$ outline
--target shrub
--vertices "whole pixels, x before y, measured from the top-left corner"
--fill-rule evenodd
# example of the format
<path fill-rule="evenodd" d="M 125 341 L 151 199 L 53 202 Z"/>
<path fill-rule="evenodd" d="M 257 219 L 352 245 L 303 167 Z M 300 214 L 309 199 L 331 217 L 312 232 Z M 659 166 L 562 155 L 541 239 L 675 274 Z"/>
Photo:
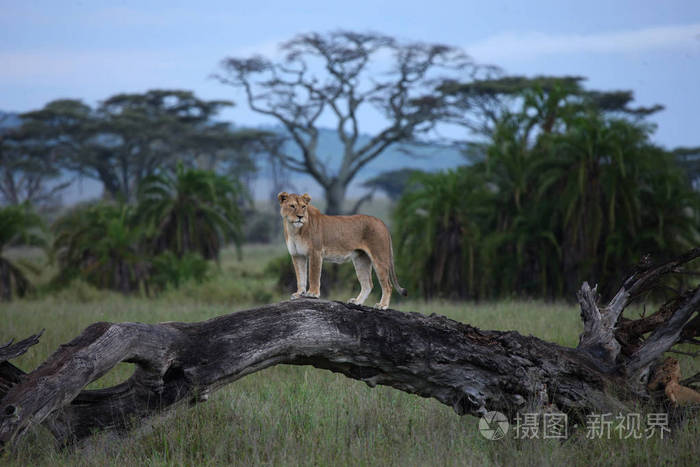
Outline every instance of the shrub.
<path fill-rule="evenodd" d="M 166 251 L 154 257 L 151 263 L 151 274 L 149 280 L 149 285 L 161 290 L 169 286 L 177 288 L 183 283 L 192 280 L 198 283 L 203 282 L 207 277 L 208 269 L 208 265 L 207 261 L 197 254 L 191 253 L 185 253 L 182 257 L 178 257 L 172 251 Z"/>
<path fill-rule="evenodd" d="M 180 163 L 173 174 L 163 173 L 147 177 L 139 188 L 138 220 L 140 224 L 149 229 L 149 234 L 152 238 L 150 248 L 156 254 L 169 250 L 179 257 L 188 252 L 196 252 L 206 259 L 218 259 L 220 249 L 224 246 L 227 241 L 232 241 L 239 247 L 242 240 L 241 226 L 242 218 L 239 206 L 242 201 L 243 189 L 234 181 L 210 171 L 191 169 L 187 169 Z"/>
<path fill-rule="evenodd" d="M 76 207 L 56 221 L 53 226 L 55 236 L 53 248 L 59 266 L 58 281 L 64 284 L 78 277 L 99 288 L 107 288 L 127 293 L 139 290 L 148 276 L 150 266 L 143 244 L 144 230 L 134 223 L 134 209 L 127 205 L 113 204 L 100 202 Z"/>
<path fill-rule="evenodd" d="M 637 120 L 628 120 L 564 100 L 557 94 L 537 100 L 525 100 L 524 109 L 518 114 L 506 114 L 496 127 L 490 142 L 485 148 L 483 160 L 454 171 L 415 177 L 411 188 L 399 201 L 395 216 L 395 234 L 400 277 L 406 278 L 408 289 L 417 288 L 424 297 L 495 298 L 512 296 L 573 297 L 583 280 L 602 284 L 601 294 L 609 294 L 608 288 L 622 281 L 628 267 L 648 253 L 655 257 L 678 255 L 700 243 L 700 194 L 694 190 L 677 165 L 673 155 L 652 144 L 649 139 L 652 128 Z M 559 114 L 539 122 L 552 109 L 558 109 Z"/>
<path fill-rule="evenodd" d="M 324 263 L 321 276 L 321 296 L 328 297 L 332 292 L 345 291 L 359 285 L 354 268 L 350 263 L 340 264 Z M 286 254 L 270 260 L 264 268 L 264 274 L 276 278 L 276 286 L 279 292 L 285 294 L 291 294 L 297 290 L 297 285 L 296 276 L 290 255 Z"/>
<path fill-rule="evenodd" d="M 7 247 L 14 244 L 33 245 L 45 245 L 45 240 L 42 234 L 43 224 L 38 215 L 32 211 L 29 205 L 11 206 L 0 208 L 0 301 L 9 301 L 14 295 L 22 297 L 32 289 L 32 285 L 16 261 L 11 260 L 3 254 L 3 250 Z"/>

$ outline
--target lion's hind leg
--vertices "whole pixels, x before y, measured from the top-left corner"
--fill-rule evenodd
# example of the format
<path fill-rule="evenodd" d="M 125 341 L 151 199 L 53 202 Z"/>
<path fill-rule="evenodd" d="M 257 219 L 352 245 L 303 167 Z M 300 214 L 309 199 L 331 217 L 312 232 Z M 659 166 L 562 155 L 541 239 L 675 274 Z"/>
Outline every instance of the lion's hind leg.
<path fill-rule="evenodd" d="M 392 290 L 388 269 L 383 269 L 375 267 L 375 271 L 378 277 L 382 290 L 382 295 L 379 303 L 375 304 L 375 308 L 382 310 L 388 309 L 390 302 Z"/>
<path fill-rule="evenodd" d="M 390 303 L 392 288 L 390 280 L 390 274 L 389 270 L 390 262 L 390 258 L 386 258 L 381 255 L 371 255 L 370 258 L 382 290 L 382 295 L 379 303 L 375 304 L 374 308 L 384 310 L 388 308 Z"/>
<path fill-rule="evenodd" d="M 365 301 L 371 292 L 373 287 L 372 280 L 372 263 L 370 258 L 365 252 L 358 250 L 352 254 L 352 261 L 355 268 L 356 274 L 361 286 L 360 292 L 358 296 L 347 301 L 350 303 L 362 305 Z"/>

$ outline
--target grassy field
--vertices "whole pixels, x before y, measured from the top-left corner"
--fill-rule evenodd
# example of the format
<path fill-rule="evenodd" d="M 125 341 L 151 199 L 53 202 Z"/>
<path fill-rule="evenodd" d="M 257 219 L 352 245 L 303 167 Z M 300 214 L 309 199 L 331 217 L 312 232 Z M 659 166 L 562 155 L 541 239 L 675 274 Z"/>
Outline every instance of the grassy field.
<path fill-rule="evenodd" d="M 536 439 L 488 441 L 477 430 L 478 419 L 470 416 L 460 417 L 442 403 L 383 387 L 372 388 L 339 375 L 309 367 L 277 366 L 244 378 L 215 393 L 206 404 L 180 408 L 121 437 L 108 433 L 98 434 L 74 449 L 58 450 L 43 427 L 28 433 L 16 450 L 0 458 L 1 465 L 249 465 L 253 464 L 296 465 L 474 465 L 696 465 L 700 455 L 698 423 L 680 427 L 671 437 L 644 439 L 587 439 L 585 429 L 579 430 L 566 441 Z M 46 327 L 41 342 L 14 363 L 26 371 L 35 367 L 61 344 L 67 342 L 94 321 L 196 321 L 286 298 L 288 294 L 275 290 L 275 278 L 264 273 L 264 264 L 284 252 L 283 246 L 246 246 L 242 262 L 237 260 L 234 251 L 227 251 L 211 280 L 165 292 L 159 298 L 129 297 L 97 290 L 80 282 L 56 294 L 39 293 L 35 298 L 0 305 L 0 342 L 24 337 Z M 441 314 L 486 329 L 515 330 L 564 345 L 576 346 L 581 327 L 577 306 L 526 301 L 512 301 L 487 304 L 398 301 L 395 296 L 392 306 L 401 310 Z M 132 370 L 128 364 L 121 364 L 90 387 L 106 387 L 126 379 Z M 699 371 L 688 358 L 681 358 L 684 374 Z M 346 300 L 354 291 L 335 292 L 330 298 Z M 367 303 L 376 302 L 377 290 Z M 45 268 L 42 279 L 51 272 Z"/>

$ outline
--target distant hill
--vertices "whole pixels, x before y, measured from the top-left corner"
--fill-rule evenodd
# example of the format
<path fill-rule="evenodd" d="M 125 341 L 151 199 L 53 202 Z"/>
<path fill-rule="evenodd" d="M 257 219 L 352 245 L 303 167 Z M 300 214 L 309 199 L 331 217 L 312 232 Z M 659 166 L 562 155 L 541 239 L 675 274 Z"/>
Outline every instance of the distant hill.
<path fill-rule="evenodd" d="M 18 126 L 22 123 L 17 113 L 11 112 L 6 112 L 0 111 L 0 129 L 6 128 L 10 128 Z"/>
<path fill-rule="evenodd" d="M 453 147 L 437 144 L 397 144 L 389 147 L 377 158 L 364 167 L 358 174 L 358 181 L 364 181 L 377 173 L 400 168 L 411 168 L 430 171 L 452 168 L 467 162 L 461 153 Z M 318 153 L 319 158 L 330 161 L 332 169 L 338 169 L 343 151 L 343 145 L 336 131 L 332 129 L 321 129 L 319 138 Z M 291 141 L 285 149 L 291 154 L 300 156 L 301 152 Z M 371 139 L 371 135 L 361 135 L 358 139 L 358 145 L 362 145 Z M 267 127 L 266 130 L 284 133 L 282 127 Z"/>
<path fill-rule="evenodd" d="M 403 145 L 397 144 L 389 147 L 378 157 L 360 170 L 348 190 L 348 198 L 357 198 L 366 193 L 367 189 L 361 186 L 364 182 L 378 174 L 386 171 L 405 168 L 433 171 L 448 169 L 467 164 L 467 160 L 456 148 L 438 144 L 409 144 Z M 318 148 L 318 154 L 321 159 L 331 162 L 331 168 L 337 169 L 341 161 L 340 157 L 343 151 L 343 145 L 335 129 L 321 129 Z M 321 187 L 309 176 L 295 172 L 290 172 L 288 183 L 285 189 L 289 191 L 307 192 L 317 199 L 323 195 Z M 261 166 L 259 175 L 253 186 L 253 194 L 256 199 L 262 199 L 269 198 L 272 191 L 270 176 L 266 166 Z M 301 152 L 291 141 L 285 149 L 291 154 L 300 156 Z M 283 133 L 282 127 L 261 127 L 261 129 Z M 360 135 L 358 144 L 369 141 L 371 135 Z"/>

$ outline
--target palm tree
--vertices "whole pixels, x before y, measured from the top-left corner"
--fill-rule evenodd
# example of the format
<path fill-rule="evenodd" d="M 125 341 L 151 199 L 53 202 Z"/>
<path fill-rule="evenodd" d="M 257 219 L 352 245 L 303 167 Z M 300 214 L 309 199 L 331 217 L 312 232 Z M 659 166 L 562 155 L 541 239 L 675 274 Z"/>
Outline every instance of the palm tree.
<path fill-rule="evenodd" d="M 202 258 L 199 254 L 189 252 L 179 258 L 171 251 L 166 251 L 152 258 L 152 267 L 149 279 L 149 283 L 155 291 L 163 290 L 169 286 L 177 288 L 182 284 L 190 280 L 200 283 L 207 278 L 208 268 L 208 262 Z"/>
<path fill-rule="evenodd" d="M 411 186 L 400 200 L 395 213 L 397 248 L 397 267 L 409 285 L 427 298 L 437 296 L 461 298 L 478 297 L 480 290 L 480 282 L 476 276 L 479 266 L 479 244 L 483 219 L 489 215 L 490 192 L 484 187 L 483 179 L 478 178 L 471 168 L 463 167 L 456 170 L 437 174 L 418 173 L 412 178 Z"/>
<path fill-rule="evenodd" d="M 520 294 L 545 296 L 555 294 L 559 289 L 559 281 L 551 275 L 556 268 L 560 247 L 554 231 L 551 202 L 536 202 L 538 169 L 543 159 L 539 141 L 542 135 L 552 130 L 550 121 L 551 107 L 557 108 L 549 99 L 528 97 L 525 101 L 526 106 L 522 112 L 504 115 L 503 119 L 496 124 L 491 143 L 487 147 L 485 160 L 472 168 L 492 187 L 494 218 L 482 227 L 484 231 L 483 251 L 486 258 L 484 274 L 488 275 L 490 283 L 489 289 L 492 296 Z M 536 126 L 547 124 L 547 128 L 542 130 L 533 142 L 531 133 Z M 528 113 L 529 106 L 537 104 L 546 108 Z M 547 117 L 544 122 L 537 120 L 541 114 Z"/>
<path fill-rule="evenodd" d="M 0 300 L 7 301 L 11 300 L 13 295 L 24 296 L 32 287 L 26 276 L 16 263 L 3 255 L 4 248 L 14 243 L 44 246 L 45 240 L 41 233 L 43 229 L 43 223 L 38 215 L 30 210 L 28 205 L 15 205 L 0 208 Z"/>
<path fill-rule="evenodd" d="M 545 94 L 536 89 L 524 93 L 520 112 L 505 112 L 495 126 L 489 143 L 483 146 L 481 160 L 455 171 L 417 177 L 397 205 L 398 265 L 402 273 L 424 296 L 495 297 L 518 295 L 551 297 L 562 296 L 572 297 L 584 279 L 604 284 L 617 284 L 628 271 L 623 270 L 649 253 L 655 256 L 676 255 L 700 243 L 700 196 L 675 162 L 674 155 L 650 143 L 652 127 L 641 120 L 626 119 L 603 110 L 562 90 Z"/>
<path fill-rule="evenodd" d="M 537 182 L 541 200 L 557 200 L 557 207 L 553 214 L 560 229 L 557 235 L 561 240 L 566 293 L 573 293 L 583 279 L 604 283 L 617 283 L 625 273 L 622 267 L 638 262 L 644 253 L 665 254 L 678 254 L 698 243 L 697 213 L 698 193 L 692 191 L 671 154 L 651 144 L 649 138 L 652 129 L 643 123 L 608 117 L 599 113 L 587 111 L 566 122 L 567 130 L 549 138 L 548 154 L 539 166 Z"/>
<path fill-rule="evenodd" d="M 163 173 L 148 177 L 143 182 L 139 191 L 139 217 L 149 227 L 154 253 L 172 251 L 181 259 L 186 252 L 196 252 L 206 259 L 218 259 L 219 252 L 225 242 L 231 240 L 239 247 L 242 240 L 241 230 L 242 216 L 240 207 L 243 197 L 243 189 L 239 184 L 213 172 L 195 169 L 187 169 L 180 163 L 173 174 Z"/>
<path fill-rule="evenodd" d="M 127 205 L 98 203 L 76 208 L 56 221 L 53 226 L 55 237 L 53 248 L 60 267 L 59 277 L 61 281 L 68 281 L 78 276 L 100 288 L 109 288 L 127 293 L 138 289 L 141 284 L 145 286 L 150 267 L 148 256 L 143 248 L 144 231 L 134 221 L 133 208 Z"/>

